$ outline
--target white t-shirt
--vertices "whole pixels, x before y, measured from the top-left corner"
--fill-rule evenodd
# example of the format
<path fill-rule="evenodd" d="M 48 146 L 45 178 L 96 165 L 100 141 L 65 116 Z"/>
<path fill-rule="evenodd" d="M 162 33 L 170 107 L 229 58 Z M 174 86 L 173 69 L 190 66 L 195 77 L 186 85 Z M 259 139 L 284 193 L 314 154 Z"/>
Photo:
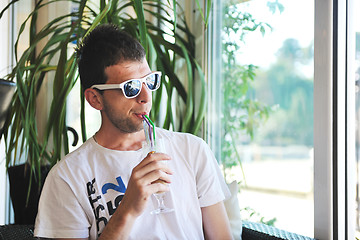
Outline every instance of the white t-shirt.
<path fill-rule="evenodd" d="M 142 151 L 118 151 L 105 148 L 97 144 L 92 137 L 75 151 L 69 154 L 52 168 L 46 179 L 39 203 L 39 209 L 35 226 L 35 236 L 49 238 L 84 238 L 97 239 L 111 216 L 119 205 L 124 194 L 133 168 L 141 161 Z M 157 207 L 156 200 L 153 195 L 142 215 L 137 218 L 131 231 L 130 239 L 203 239 L 201 208 L 215 204 L 230 196 L 229 192 L 216 161 L 210 149 L 202 139 L 190 134 L 173 132 L 156 128 L 156 138 L 165 138 L 165 149 L 172 158 L 168 163 L 173 172 L 171 179 L 170 192 L 165 193 L 165 205 L 176 210 L 170 213 L 154 215 L 149 213 Z"/>

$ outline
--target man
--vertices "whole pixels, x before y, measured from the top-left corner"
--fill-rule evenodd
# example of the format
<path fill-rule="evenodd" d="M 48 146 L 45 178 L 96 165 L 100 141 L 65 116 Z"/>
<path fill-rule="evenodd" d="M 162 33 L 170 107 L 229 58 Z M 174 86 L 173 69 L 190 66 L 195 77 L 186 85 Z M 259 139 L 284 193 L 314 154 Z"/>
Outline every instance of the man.
<path fill-rule="evenodd" d="M 230 229 L 223 201 L 229 194 L 213 155 L 204 141 L 190 134 L 172 132 L 162 129 L 156 128 L 156 137 L 165 139 L 167 154 L 157 153 L 147 154 L 143 159 L 142 152 L 142 144 L 145 140 L 143 125 L 143 115 L 148 115 L 152 105 L 152 91 L 157 89 L 161 73 L 151 71 L 146 60 L 143 47 L 135 40 L 112 25 L 101 25 L 93 30 L 78 49 L 81 84 L 85 90 L 85 96 L 90 105 L 101 112 L 102 123 L 98 132 L 78 149 L 68 155 L 53 167 L 46 180 L 41 196 L 35 228 L 35 235 L 42 238 L 67 239 L 221 239 L 231 239 Z M 165 192 L 165 204 L 173 208 L 173 212 L 156 215 L 149 213 L 157 207 L 153 194 L 158 192 Z M 169 184 L 159 184 L 156 180 L 162 180 Z"/>

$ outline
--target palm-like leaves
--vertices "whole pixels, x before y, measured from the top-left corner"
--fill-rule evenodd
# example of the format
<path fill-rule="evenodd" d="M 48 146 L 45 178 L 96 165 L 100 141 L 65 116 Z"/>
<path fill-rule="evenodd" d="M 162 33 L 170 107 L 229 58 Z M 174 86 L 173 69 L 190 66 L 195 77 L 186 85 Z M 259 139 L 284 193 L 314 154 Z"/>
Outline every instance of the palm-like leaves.
<path fill-rule="evenodd" d="M 197 134 L 204 116 L 206 100 L 204 75 L 194 56 L 195 52 L 194 37 L 191 33 L 183 17 L 177 16 L 176 11 L 180 6 L 176 6 L 176 1 L 164 3 L 156 0 L 133 0 L 127 1 L 107 0 L 100 0 L 98 9 L 87 0 L 61 0 L 78 6 L 78 11 L 57 17 L 42 28 L 37 30 L 35 26 L 38 13 L 40 9 L 55 3 L 60 0 L 47 1 L 39 0 L 35 7 L 21 27 L 18 38 L 24 33 L 25 23 L 30 22 L 30 45 L 18 59 L 12 71 L 6 78 L 10 80 L 16 80 L 17 89 L 12 102 L 12 106 L 5 132 L 7 157 L 7 166 L 13 165 L 22 155 L 26 158 L 32 168 L 33 172 L 40 174 L 39 168 L 46 160 L 52 165 L 60 159 L 62 155 L 68 153 L 68 142 L 66 120 L 66 99 L 68 95 L 78 78 L 76 59 L 73 42 L 81 42 L 82 38 L 98 24 L 107 22 L 118 25 L 140 40 L 146 50 L 149 65 L 163 71 L 162 87 L 155 94 L 152 114 L 152 118 L 163 123 L 163 127 Z M 53 83 L 53 95 L 50 111 L 46 125 L 43 140 L 39 140 L 38 126 L 35 120 L 36 112 L 36 99 L 45 79 Z M 193 87 L 198 80 L 202 87 L 200 104 L 195 108 Z M 184 63 L 187 73 L 187 83 L 182 82 L 176 72 L 181 58 Z M 84 99 L 82 95 L 82 108 L 81 115 L 83 140 L 86 140 L 85 124 Z M 177 100 L 185 109 L 174 109 L 173 99 L 175 95 L 179 96 Z M 161 104 L 166 104 L 166 113 L 161 113 L 159 109 Z M 127 8 L 133 8 L 135 16 L 127 14 Z M 7 8 L 19 0 L 14 0 L 0 13 L 0 17 Z M 44 40 L 46 44 L 38 51 L 39 42 Z M 53 148 L 48 144 L 52 138 Z M 198 113 L 193 109 L 199 109 Z"/>

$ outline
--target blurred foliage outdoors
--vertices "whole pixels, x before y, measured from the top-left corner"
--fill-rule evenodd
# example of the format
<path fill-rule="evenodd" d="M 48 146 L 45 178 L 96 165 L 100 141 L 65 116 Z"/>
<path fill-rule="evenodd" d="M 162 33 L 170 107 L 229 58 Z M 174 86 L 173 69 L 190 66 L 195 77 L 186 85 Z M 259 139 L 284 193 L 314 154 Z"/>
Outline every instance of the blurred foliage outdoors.
<path fill-rule="evenodd" d="M 263 145 L 272 145 L 283 146 L 291 144 L 301 144 L 307 146 L 313 146 L 313 119 L 312 115 L 313 109 L 312 99 L 313 93 L 313 84 L 312 77 L 308 77 L 302 71 L 301 64 L 305 65 L 312 61 L 313 51 L 313 44 L 303 49 L 296 39 L 286 39 L 277 53 L 275 62 L 267 69 L 261 69 L 253 64 L 241 65 L 237 60 L 242 48 L 246 47 L 245 36 L 259 30 L 264 35 L 271 32 L 272 28 L 268 23 L 260 22 L 253 18 L 251 14 L 242 11 L 241 4 L 233 0 L 229 0 L 224 4 L 223 11 L 222 42 L 222 80 L 221 84 L 222 94 L 222 150 L 221 161 L 225 168 L 241 165 L 240 155 L 237 150 L 237 146 L 251 142 Z M 267 5 L 270 12 L 283 11 L 284 7 L 277 1 L 269 1 Z M 266 123 L 267 127 L 260 136 L 255 134 L 258 128 Z M 254 53 L 260 57 L 262 53 Z"/>
<path fill-rule="evenodd" d="M 240 166 L 244 181 L 240 185 L 246 184 L 246 179 L 238 146 L 253 143 L 270 146 L 284 146 L 294 144 L 313 146 L 313 101 L 313 84 L 312 77 L 307 77 L 301 66 L 305 66 L 311 62 L 313 57 L 313 44 L 303 49 L 296 39 L 286 39 L 276 54 L 276 59 L 266 70 L 252 64 L 242 65 L 238 60 L 242 49 L 246 47 L 246 35 L 259 32 L 263 35 L 270 34 L 273 28 L 269 23 L 258 21 L 249 12 L 245 12 L 242 3 L 233 0 L 229 0 L 223 3 L 222 38 L 222 80 L 221 85 L 222 105 L 222 128 L 221 159 L 224 169 L 224 175 L 227 179 L 226 170 L 236 166 Z M 246 207 L 241 210 L 247 218 L 273 226 L 276 218 L 266 220 L 252 208 Z M 284 12 L 284 7 L 278 0 L 272 1 L 268 0 L 267 7 L 271 13 Z M 259 128 L 262 128 L 262 134 L 256 134 Z M 256 52 L 255 54 L 261 57 L 261 52 Z"/>

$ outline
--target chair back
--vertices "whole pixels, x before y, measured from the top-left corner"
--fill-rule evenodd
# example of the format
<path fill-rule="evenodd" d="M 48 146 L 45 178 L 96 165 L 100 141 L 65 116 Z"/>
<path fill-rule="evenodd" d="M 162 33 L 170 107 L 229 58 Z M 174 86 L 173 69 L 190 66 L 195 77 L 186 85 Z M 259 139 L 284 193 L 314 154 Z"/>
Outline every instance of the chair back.
<path fill-rule="evenodd" d="M 34 226 L 32 225 L 20 225 L 11 224 L 7 225 L 1 225 L 0 228 L 0 240 L 32 240 L 39 239 L 34 237 L 34 233 L 33 232 Z"/>

